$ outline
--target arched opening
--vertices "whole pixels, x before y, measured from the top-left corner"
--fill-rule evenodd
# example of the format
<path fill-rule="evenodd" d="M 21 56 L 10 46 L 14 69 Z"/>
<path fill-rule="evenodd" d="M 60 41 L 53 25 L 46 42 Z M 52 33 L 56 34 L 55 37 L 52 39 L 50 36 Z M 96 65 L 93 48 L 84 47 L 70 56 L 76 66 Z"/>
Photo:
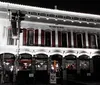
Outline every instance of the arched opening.
<path fill-rule="evenodd" d="M 20 54 L 18 60 L 18 65 L 17 69 L 18 67 L 17 71 L 18 69 L 16 80 L 17 80 L 17 84 L 32 84 L 33 80 L 33 76 L 30 77 L 30 74 L 32 74 L 32 55 L 27 53 L 22 53 L 24 54 Z"/>
<path fill-rule="evenodd" d="M 79 62 L 80 74 L 81 77 L 79 77 L 83 80 L 87 80 L 88 79 L 88 75 L 90 72 L 90 57 L 87 55 L 82 55 L 80 56 L 79 57 Z"/>
<path fill-rule="evenodd" d="M 18 58 L 19 65 L 18 69 L 19 71 L 24 70 L 31 70 L 32 62 L 32 55 L 27 53 L 24 53 L 19 55 L 19 60 Z"/>
<path fill-rule="evenodd" d="M 3 78 L 4 82 L 12 82 L 13 78 L 13 70 L 15 57 L 14 54 L 10 53 L 3 53 L 1 54 L 0 55 L 0 67 L 2 72 L 3 70 Z"/>
<path fill-rule="evenodd" d="M 65 66 L 67 75 L 67 79 L 70 80 L 77 78 L 76 77 L 77 70 L 76 63 L 76 56 L 74 55 L 68 55 L 64 57 L 65 59 Z"/>
<path fill-rule="evenodd" d="M 50 69 L 50 73 L 55 73 L 56 75 L 56 82 L 57 84 L 61 84 L 62 82 L 62 77 L 63 79 L 62 75 L 63 77 L 62 70 L 62 57 L 63 59 L 62 55 L 56 54 L 50 56 L 51 62 Z"/>
<path fill-rule="evenodd" d="M 99 82 L 100 80 L 100 65 L 99 67 L 100 63 L 100 55 L 96 55 L 92 57 L 93 61 L 93 69 L 94 79 L 98 80 Z"/>
<path fill-rule="evenodd" d="M 35 55 L 35 69 L 36 67 L 35 72 L 35 83 L 46 84 L 48 83 L 48 55 L 44 54 L 39 54 Z"/>

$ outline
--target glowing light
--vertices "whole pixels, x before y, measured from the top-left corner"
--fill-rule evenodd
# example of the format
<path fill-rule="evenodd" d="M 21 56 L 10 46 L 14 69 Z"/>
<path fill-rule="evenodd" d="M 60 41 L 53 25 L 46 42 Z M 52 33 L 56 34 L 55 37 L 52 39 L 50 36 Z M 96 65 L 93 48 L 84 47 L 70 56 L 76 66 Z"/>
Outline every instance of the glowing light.
<path fill-rule="evenodd" d="M 96 25 L 96 23 L 93 24 Z"/>
<path fill-rule="evenodd" d="M 86 23 L 89 24 L 89 22 Z"/>
<path fill-rule="evenodd" d="M 62 20 L 65 22 L 67 20 Z"/>
<path fill-rule="evenodd" d="M 7 14 L 8 15 L 10 15 L 9 11 Z"/>
<path fill-rule="evenodd" d="M 29 18 L 32 16 L 28 15 L 28 19 Z"/>
<path fill-rule="evenodd" d="M 8 61 L 6 64 L 7 65 L 9 65 Z"/>
<path fill-rule="evenodd" d="M 57 19 L 54 20 L 57 21 Z"/>
<path fill-rule="evenodd" d="M 78 23 L 83 23 L 81 21 Z"/>
<path fill-rule="evenodd" d="M 70 21 L 73 23 L 75 21 Z"/>
<path fill-rule="evenodd" d="M 49 20 L 49 18 L 45 18 L 48 20 Z"/>
<path fill-rule="evenodd" d="M 40 19 L 40 17 L 37 17 L 37 19 Z"/>

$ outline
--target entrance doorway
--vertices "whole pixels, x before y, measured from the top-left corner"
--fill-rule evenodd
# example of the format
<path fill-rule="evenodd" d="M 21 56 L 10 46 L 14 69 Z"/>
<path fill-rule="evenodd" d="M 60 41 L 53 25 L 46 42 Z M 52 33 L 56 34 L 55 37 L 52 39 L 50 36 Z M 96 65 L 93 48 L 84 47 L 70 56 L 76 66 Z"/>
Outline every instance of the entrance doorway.
<path fill-rule="evenodd" d="M 65 57 L 65 64 L 66 68 L 67 80 L 71 80 L 75 79 L 77 74 L 76 61 L 76 56 L 74 55 L 68 55 L 66 56 Z"/>
<path fill-rule="evenodd" d="M 99 67 L 100 63 L 100 55 L 95 55 L 97 56 L 93 56 L 93 69 L 94 67 L 93 71 L 94 69 L 93 75 L 94 73 L 94 79 L 98 81 L 100 81 L 100 65 Z"/>
<path fill-rule="evenodd" d="M 57 84 L 61 84 L 63 79 L 62 66 L 62 56 L 57 54 L 56 55 L 52 55 L 50 56 L 51 58 L 51 68 L 50 72 L 52 73 L 52 72 L 56 73 L 56 82 Z"/>
<path fill-rule="evenodd" d="M 49 79 L 48 74 L 48 56 L 45 54 L 38 54 L 36 55 L 35 56 L 35 83 L 38 84 L 36 83 L 41 84 L 48 84 Z"/>
<path fill-rule="evenodd" d="M 3 75 L 1 75 L 3 79 L 4 82 L 13 82 L 13 70 L 15 57 L 14 54 L 8 53 L 4 53 L 0 55 L 1 69 L 3 70 L 1 70 Z"/>
<path fill-rule="evenodd" d="M 30 74 L 32 74 L 32 55 L 27 53 L 22 53 L 24 54 L 20 54 L 18 61 L 18 65 L 17 70 L 18 70 L 17 75 L 17 84 L 32 84 L 34 80 L 33 78 L 35 77 L 31 76 L 30 78 Z"/>
<path fill-rule="evenodd" d="M 81 55 L 80 57 L 79 55 L 79 60 L 80 72 L 80 79 L 83 80 L 89 80 L 91 78 L 87 75 L 90 73 L 90 57 L 86 55 Z"/>

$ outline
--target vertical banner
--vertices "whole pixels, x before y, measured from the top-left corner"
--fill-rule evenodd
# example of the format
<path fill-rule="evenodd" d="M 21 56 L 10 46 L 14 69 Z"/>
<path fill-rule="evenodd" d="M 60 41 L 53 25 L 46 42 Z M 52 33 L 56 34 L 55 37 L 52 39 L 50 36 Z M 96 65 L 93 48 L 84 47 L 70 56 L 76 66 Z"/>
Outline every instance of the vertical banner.
<path fill-rule="evenodd" d="M 41 45 L 44 46 L 44 42 L 45 40 L 44 36 L 45 34 L 44 30 L 41 30 Z"/>
<path fill-rule="evenodd" d="M 35 32 L 35 44 L 37 47 L 38 43 L 38 29 L 36 29 Z"/>
<path fill-rule="evenodd" d="M 56 73 L 56 60 L 54 60 L 54 70 Z"/>
<path fill-rule="evenodd" d="M 55 47 L 55 31 L 52 31 L 52 47 Z"/>

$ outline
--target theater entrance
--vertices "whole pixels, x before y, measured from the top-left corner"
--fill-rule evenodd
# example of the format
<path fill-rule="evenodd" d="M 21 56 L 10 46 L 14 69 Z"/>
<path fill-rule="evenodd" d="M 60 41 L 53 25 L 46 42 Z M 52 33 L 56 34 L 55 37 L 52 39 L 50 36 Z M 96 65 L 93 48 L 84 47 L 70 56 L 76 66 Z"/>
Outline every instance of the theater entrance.
<path fill-rule="evenodd" d="M 51 65 L 50 74 L 52 74 L 52 73 L 56 75 L 54 78 L 54 83 L 59 84 L 61 84 L 63 79 L 62 75 L 63 77 L 62 72 L 62 56 L 60 55 L 56 55 L 58 54 L 50 56 L 51 58 Z M 53 79 L 52 81 L 51 80 L 50 78 L 50 81 L 52 82 L 49 82 L 52 83 Z M 56 76 L 56 80 L 55 78 Z"/>
<path fill-rule="evenodd" d="M 1 64 L 0 68 L 1 66 L 1 73 L 2 71 L 1 76 L 2 79 L 0 79 L 4 81 L 4 83 L 14 82 L 12 81 L 13 79 L 13 70 L 15 57 L 14 54 L 8 53 L 4 53 L 0 55 L 0 60 Z M 1 82 L 2 82 L 2 81 L 1 80 Z"/>
<path fill-rule="evenodd" d="M 35 83 L 38 84 L 48 84 L 48 79 L 49 81 L 48 77 L 49 79 L 48 74 L 48 56 L 45 54 L 39 54 L 35 55 Z"/>

